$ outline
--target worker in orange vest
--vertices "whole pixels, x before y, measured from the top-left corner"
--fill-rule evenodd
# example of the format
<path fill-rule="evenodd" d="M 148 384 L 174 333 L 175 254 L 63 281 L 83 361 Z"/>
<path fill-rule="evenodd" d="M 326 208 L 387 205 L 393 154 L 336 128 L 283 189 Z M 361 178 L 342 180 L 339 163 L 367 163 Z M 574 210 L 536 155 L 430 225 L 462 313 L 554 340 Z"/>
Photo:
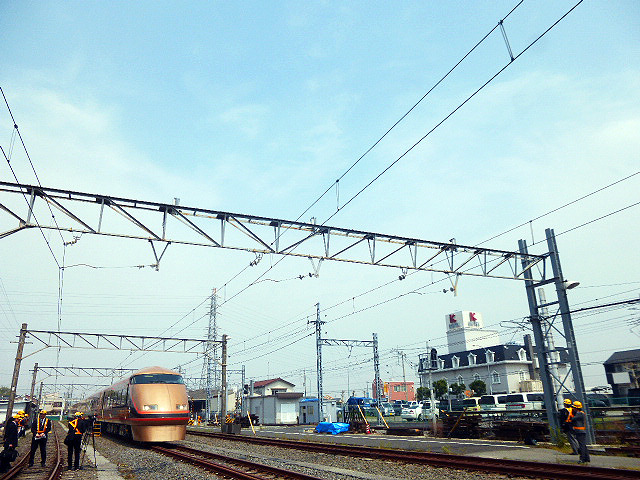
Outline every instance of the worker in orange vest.
<path fill-rule="evenodd" d="M 40 448 L 41 464 L 44 468 L 46 459 L 46 451 L 47 435 L 51 428 L 51 422 L 46 416 L 47 412 L 45 410 L 41 410 L 37 419 L 33 423 L 31 427 L 32 436 L 32 440 L 29 461 L 29 466 L 33 466 L 35 453 L 38 448 Z"/>
<path fill-rule="evenodd" d="M 560 425 L 562 430 L 566 435 L 568 439 L 570 445 L 572 449 L 572 454 L 578 454 L 578 443 L 573 430 L 571 422 L 574 416 L 572 401 L 567 397 L 564 401 L 564 408 L 560 410 L 559 415 Z"/>
<path fill-rule="evenodd" d="M 86 429 L 86 423 L 83 419 L 83 412 L 76 412 L 73 419 L 69 421 L 69 429 L 67 439 L 64 440 L 68 447 L 68 469 L 72 470 L 72 460 L 74 460 L 73 465 L 73 470 L 77 470 L 80 468 L 79 461 L 81 447 L 82 441 L 82 437 Z"/>
<path fill-rule="evenodd" d="M 573 404 L 574 413 L 572 421 L 572 427 L 578 443 L 579 449 L 578 447 L 580 458 L 578 463 L 590 463 L 590 458 L 586 442 L 586 430 L 587 418 L 585 413 L 582 409 L 582 403 L 576 400 Z"/>

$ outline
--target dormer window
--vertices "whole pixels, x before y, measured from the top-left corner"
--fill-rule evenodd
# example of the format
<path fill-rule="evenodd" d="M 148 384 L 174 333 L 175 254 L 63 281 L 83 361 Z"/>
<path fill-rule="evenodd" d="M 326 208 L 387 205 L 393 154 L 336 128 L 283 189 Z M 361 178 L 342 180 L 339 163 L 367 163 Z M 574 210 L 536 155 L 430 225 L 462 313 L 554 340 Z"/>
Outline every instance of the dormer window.
<path fill-rule="evenodd" d="M 476 365 L 476 355 L 472 353 L 471 353 L 468 355 L 469 365 Z"/>
<path fill-rule="evenodd" d="M 438 359 L 438 368 L 439 370 L 443 370 L 445 367 L 445 363 L 444 359 Z"/>
<path fill-rule="evenodd" d="M 517 352 L 520 361 L 525 361 L 527 360 L 526 351 L 522 348 Z"/>
<path fill-rule="evenodd" d="M 459 368 L 459 358 L 457 356 L 453 356 L 455 357 L 452 357 L 452 364 L 453 368 Z"/>
<path fill-rule="evenodd" d="M 489 363 L 493 363 L 495 360 L 495 354 L 493 351 L 489 350 L 488 350 L 484 353 L 486 353 L 486 362 Z"/>

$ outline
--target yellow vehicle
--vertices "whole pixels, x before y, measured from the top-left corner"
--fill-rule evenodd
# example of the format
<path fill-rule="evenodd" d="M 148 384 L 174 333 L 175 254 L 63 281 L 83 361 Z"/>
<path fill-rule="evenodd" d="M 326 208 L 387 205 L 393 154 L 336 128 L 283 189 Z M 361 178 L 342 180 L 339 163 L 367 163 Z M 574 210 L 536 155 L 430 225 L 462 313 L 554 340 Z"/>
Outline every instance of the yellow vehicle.
<path fill-rule="evenodd" d="M 481 405 L 480 407 L 479 401 L 481 397 L 472 397 L 468 398 L 465 398 L 462 402 L 463 407 L 467 412 L 471 412 L 480 411 L 481 409 Z"/>

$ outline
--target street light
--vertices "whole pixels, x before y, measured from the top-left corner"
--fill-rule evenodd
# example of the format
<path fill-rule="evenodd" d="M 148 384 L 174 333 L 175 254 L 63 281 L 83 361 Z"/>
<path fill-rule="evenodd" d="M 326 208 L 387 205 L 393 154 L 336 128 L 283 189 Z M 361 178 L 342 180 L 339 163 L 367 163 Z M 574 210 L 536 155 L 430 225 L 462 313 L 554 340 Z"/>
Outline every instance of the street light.
<path fill-rule="evenodd" d="M 572 281 L 566 280 L 563 283 L 563 285 L 565 290 L 569 290 L 574 288 L 580 285 L 580 282 L 576 281 Z"/>

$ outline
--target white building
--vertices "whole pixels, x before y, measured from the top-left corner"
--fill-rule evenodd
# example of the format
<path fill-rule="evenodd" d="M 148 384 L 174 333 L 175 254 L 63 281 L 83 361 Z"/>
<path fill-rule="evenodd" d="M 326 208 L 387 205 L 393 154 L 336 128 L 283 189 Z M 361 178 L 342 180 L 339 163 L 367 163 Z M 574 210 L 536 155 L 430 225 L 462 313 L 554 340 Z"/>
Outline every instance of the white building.
<path fill-rule="evenodd" d="M 276 378 L 252 383 L 252 392 L 246 399 L 246 409 L 259 417 L 259 424 L 298 424 L 298 406 L 299 400 L 303 397 L 303 393 L 293 392 L 292 389 L 295 385 L 280 378 Z"/>
<path fill-rule="evenodd" d="M 429 376 L 434 381 L 444 379 L 449 384 L 463 384 L 468 388 L 473 381 L 480 380 L 485 383 L 487 392 L 494 394 L 541 390 L 541 383 L 537 378 L 537 362 L 531 345 L 507 343 L 503 345 L 497 331 L 484 328 L 483 316 L 478 312 L 459 311 L 445 316 L 445 324 L 449 353 L 432 356 L 430 352 L 419 356 L 418 374 L 422 386 L 431 387 Z M 567 354 L 560 350 L 560 361 L 557 365 L 559 377 L 564 378 L 567 372 Z M 566 386 L 571 389 L 572 385 Z"/>

